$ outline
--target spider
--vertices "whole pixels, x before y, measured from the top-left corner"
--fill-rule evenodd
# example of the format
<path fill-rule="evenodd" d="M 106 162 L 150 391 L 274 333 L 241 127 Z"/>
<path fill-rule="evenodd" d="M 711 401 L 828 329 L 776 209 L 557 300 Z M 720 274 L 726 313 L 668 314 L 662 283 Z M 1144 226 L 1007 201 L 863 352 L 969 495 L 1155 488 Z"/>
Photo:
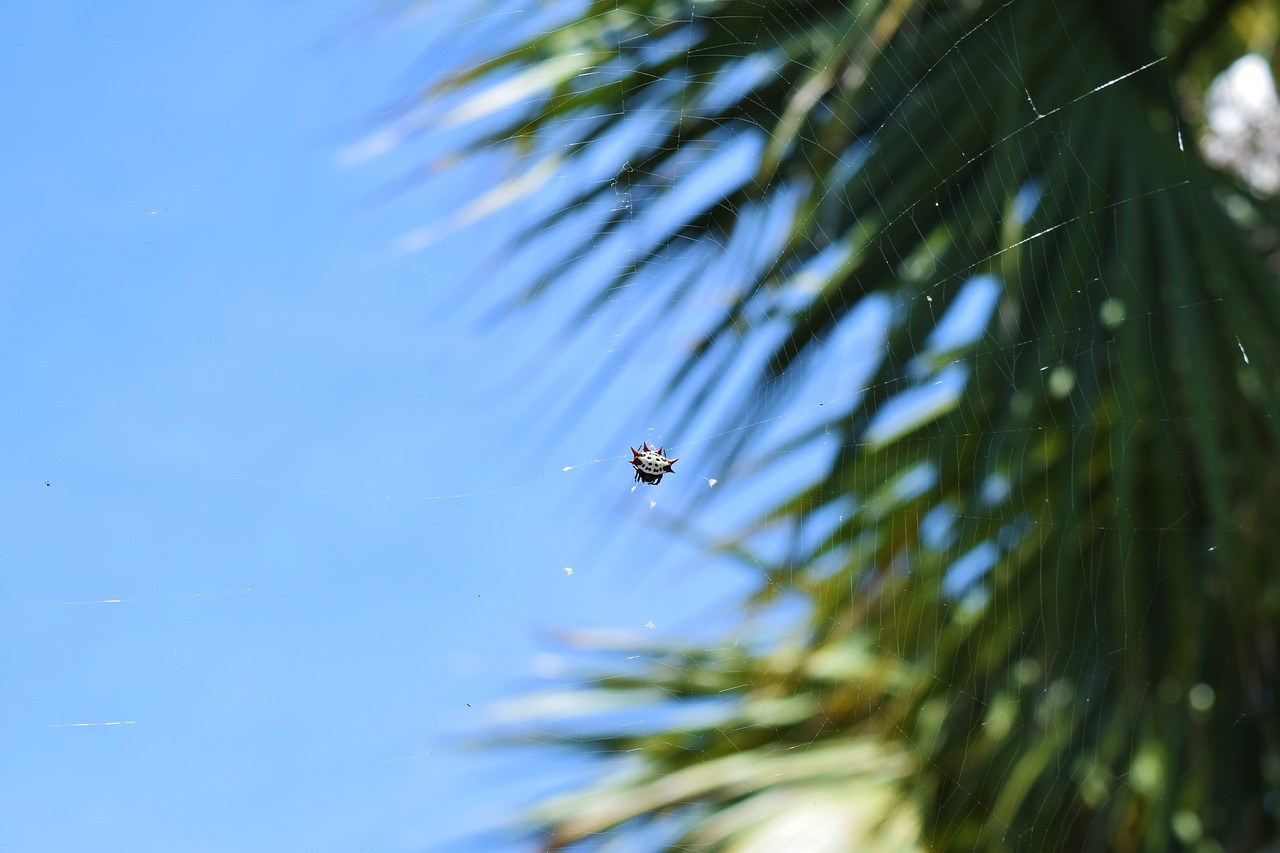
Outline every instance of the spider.
<path fill-rule="evenodd" d="M 657 486 L 665 473 L 674 473 L 673 464 L 679 458 L 667 459 L 663 454 L 663 449 L 660 445 L 655 451 L 644 442 L 640 451 L 630 447 L 634 457 L 630 463 L 635 467 L 635 481 Z"/>

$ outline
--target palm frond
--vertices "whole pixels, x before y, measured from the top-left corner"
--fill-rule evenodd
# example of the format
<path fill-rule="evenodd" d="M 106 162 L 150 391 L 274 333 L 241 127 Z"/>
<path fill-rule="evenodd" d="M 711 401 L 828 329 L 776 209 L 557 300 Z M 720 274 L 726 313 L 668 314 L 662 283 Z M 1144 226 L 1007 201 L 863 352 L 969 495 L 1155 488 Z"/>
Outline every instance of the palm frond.
<path fill-rule="evenodd" d="M 676 709 L 718 696 L 717 716 L 638 735 L 620 733 L 581 741 L 593 753 L 630 756 L 623 776 L 546 804 L 538 813 L 550 850 L 597 842 L 603 833 L 661 823 L 660 849 L 1156 849 L 1208 840 L 1245 850 L 1276 837 L 1276 812 L 1263 804 L 1279 790 L 1280 645 L 1280 295 L 1274 265 L 1239 212 L 1274 222 L 1274 203 L 1243 197 L 1232 179 L 1205 166 L 1185 140 L 1192 132 L 1172 93 L 1205 79 L 1171 77 L 1222 46 L 1203 26 L 1165 27 L 1192 4 L 833 2 L 600 0 L 563 24 L 443 80 L 420 109 L 453 122 L 509 112 L 486 139 L 537 151 L 539 137 L 555 131 L 564 173 L 597 175 L 547 198 L 529 233 L 559 226 L 573 211 L 601 206 L 583 263 L 599 264 L 594 305 L 654 260 L 702 247 L 764 246 L 723 289 L 668 387 L 685 423 L 699 417 L 731 365 L 750 367 L 751 390 L 726 417 L 725 459 L 740 459 L 760 436 L 750 427 L 787 408 L 789 392 L 830 359 L 829 345 L 869 297 L 889 304 L 876 371 L 861 386 L 831 389 L 829 414 L 763 454 L 836 435 L 838 450 L 817 482 L 763 506 L 725 551 L 753 553 L 752 534 L 780 523 L 826 525 L 819 542 L 799 543 L 760 589 L 758 600 L 796 595 L 810 605 L 801 639 L 722 654 L 650 649 L 653 666 L 631 677 L 600 678 L 588 693 L 657 688 Z M 999 285 L 999 300 L 979 339 L 948 349 L 930 345 L 940 312 L 979 276 Z M 630 208 L 607 211 L 606 175 L 630 175 Z M 946 379 L 955 386 L 904 421 L 903 402 Z M 1191 44 L 1173 67 L 1156 53 L 1157 36 Z M 545 274 L 516 297 L 536 298 L 555 282 Z M 836 502 L 852 507 L 833 527 L 821 519 Z M 631 248 L 627 264 L 610 262 L 613 244 Z"/>

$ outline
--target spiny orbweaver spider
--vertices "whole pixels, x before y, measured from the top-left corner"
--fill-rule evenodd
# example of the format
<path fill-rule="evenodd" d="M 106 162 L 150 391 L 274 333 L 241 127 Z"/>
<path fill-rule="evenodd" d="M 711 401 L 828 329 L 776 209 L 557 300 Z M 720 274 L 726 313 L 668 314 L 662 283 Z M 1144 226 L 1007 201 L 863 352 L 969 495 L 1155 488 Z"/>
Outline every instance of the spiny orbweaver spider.
<path fill-rule="evenodd" d="M 640 452 L 630 447 L 634 457 L 630 463 L 635 467 L 635 481 L 657 486 L 665 473 L 674 473 L 673 464 L 679 458 L 667 459 L 663 454 L 663 448 L 651 449 L 645 441 Z"/>

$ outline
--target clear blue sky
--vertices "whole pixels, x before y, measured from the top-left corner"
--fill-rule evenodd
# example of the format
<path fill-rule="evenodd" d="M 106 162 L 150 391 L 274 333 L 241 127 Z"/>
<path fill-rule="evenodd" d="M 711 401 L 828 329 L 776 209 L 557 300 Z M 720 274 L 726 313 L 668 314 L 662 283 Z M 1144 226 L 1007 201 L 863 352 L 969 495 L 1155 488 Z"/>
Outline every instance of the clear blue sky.
<path fill-rule="evenodd" d="M 569 388 L 613 346 L 607 329 L 571 360 L 536 361 L 545 313 L 486 332 L 457 296 L 484 285 L 472 262 L 494 243 L 487 225 L 406 259 L 390 251 L 398 236 L 432 219 L 476 188 L 467 175 L 384 202 L 378 192 L 417 160 L 412 149 L 355 169 L 339 158 L 431 64 L 418 54 L 429 30 L 352 30 L 359 3 L 35 3 L 9 9 L 0 42 L 5 130 L 1 138 L 0 358 L 5 413 L 0 422 L 0 721 L 6 739 L 0 773 L 0 848 L 16 851 L 383 851 L 494 848 L 457 839 L 498 822 L 558 770 L 553 754 L 466 753 L 493 701 L 533 687 L 549 650 L 544 628 L 595 626 L 680 637 L 739 589 L 745 577 L 729 570 L 691 572 L 690 555 L 642 520 L 683 489 L 707 488 L 695 452 L 684 454 L 679 478 L 633 493 L 625 442 L 664 437 L 662 424 L 631 421 L 638 401 L 616 384 L 589 408 L 557 421 Z M 642 387 L 661 365 L 627 360 L 616 373 Z"/>

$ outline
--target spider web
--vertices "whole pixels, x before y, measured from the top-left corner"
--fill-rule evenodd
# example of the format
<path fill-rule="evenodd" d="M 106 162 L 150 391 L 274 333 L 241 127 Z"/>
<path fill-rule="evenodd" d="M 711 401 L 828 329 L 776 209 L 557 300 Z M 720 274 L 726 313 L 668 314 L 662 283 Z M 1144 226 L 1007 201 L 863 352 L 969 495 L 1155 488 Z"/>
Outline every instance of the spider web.
<path fill-rule="evenodd" d="M 1152 679 L 1134 662 L 1162 605 L 1156 590 L 1124 581 L 1163 571 L 1160 555 L 1125 553 L 1117 579 L 1098 576 L 1102 561 L 1037 536 L 1058 511 L 1072 535 L 1099 525 L 1064 494 L 1046 490 L 1035 513 L 1013 507 L 1020 461 L 1044 455 L 1056 420 L 1008 425 L 978 460 L 960 448 L 992 430 L 983 398 L 1006 387 L 1035 387 L 1065 422 L 1089 418 L 1088 396 L 1114 371 L 1136 399 L 1153 351 L 1090 365 L 1086 341 L 1208 314 L 1240 327 L 1232 358 L 1257 363 L 1256 328 L 1217 297 L 1166 289 L 1155 303 L 1138 300 L 1102 261 L 1098 222 L 1123 222 L 1137 207 L 1185 205 L 1194 170 L 1117 193 L 1087 193 L 1061 175 L 1023 181 L 1027 141 L 1053 138 L 1069 158 L 1109 104 L 1151 90 L 1175 99 L 1167 61 L 1133 61 L 1055 99 L 975 67 L 966 104 L 1012 104 L 1006 133 L 933 169 L 924 186 L 936 209 L 1000 219 L 1009 233 L 995 252 L 981 235 L 932 231 L 923 208 L 886 214 L 877 229 L 921 229 L 918 253 L 883 257 L 900 285 L 856 295 L 832 289 L 867 246 L 850 232 L 848 188 L 874 187 L 900 152 L 876 147 L 877 133 L 909 125 L 914 157 L 929 163 L 956 129 L 930 120 L 927 86 L 884 108 L 825 171 L 832 181 L 814 191 L 800 170 L 760 184 L 759 162 L 782 154 L 786 111 L 756 110 L 757 124 L 715 118 L 774 79 L 776 4 L 730 24 L 737 61 L 713 78 L 684 61 L 696 32 L 718 27 L 712 3 L 672 4 L 682 26 L 642 40 L 626 3 L 393 3 L 395 38 L 422 52 L 390 106 L 369 117 L 374 131 L 342 156 L 363 182 L 384 184 L 373 218 L 393 222 L 395 265 L 413 280 L 381 291 L 384 343 L 346 387 L 351 401 L 338 412 L 266 400 L 248 427 L 303 450 L 302 462 L 183 464 L 178 485 L 238 504 L 233 531 L 254 530 L 254 562 L 220 538 L 207 573 L 198 557 L 133 548 L 147 563 L 183 566 L 162 582 L 132 586 L 76 576 L 55 596 L 0 603 L 23 627 L 112 637 L 102 655 L 146 671 L 151 657 L 197 698 L 197 714 L 156 735 L 168 712 L 141 710 L 122 685 L 85 691 L 100 699 L 42 719 L 54 734 L 138 731 L 141 747 L 190 754 L 235 716 L 201 681 L 233 664 L 237 682 L 295 698 L 253 715 L 254 770 L 239 776 L 288 793 L 303 774 L 325 780 L 337 792 L 326 802 L 368 849 L 525 849 L 541 830 L 522 810 L 635 765 L 630 745 L 608 746 L 586 760 L 556 734 L 603 743 L 606 736 L 685 731 L 735 736 L 725 710 L 746 692 L 776 686 L 767 671 L 745 671 L 726 700 L 685 698 L 675 683 L 658 681 L 641 704 L 594 689 L 591 675 L 716 674 L 716 662 L 804 647 L 813 630 L 842 631 L 849 602 L 871 600 L 875 585 L 935 565 L 935 586 L 905 592 L 903 611 L 872 605 L 882 632 L 869 648 L 908 668 L 922 663 L 892 629 L 995 615 L 1015 627 L 1007 692 L 975 686 L 963 656 L 928 677 L 947 703 L 977 705 L 987 730 L 1009 732 L 1024 715 L 1047 729 L 1095 685 L 1125 684 L 1135 697 L 1120 726 L 1136 732 L 1154 704 L 1182 707 L 1198 722 L 1214 720 L 1208 749 L 1259 716 L 1241 697 L 1217 697 L 1207 683 Z M 586 9 L 625 60 L 543 54 L 444 94 L 405 90 L 509 58 L 533 33 L 554 36 Z M 1048 637 L 1027 609 L 1090 608 L 1089 600 L 1060 601 L 1065 570 L 1126 595 L 1122 645 L 1103 649 L 1087 617 Z M 577 93 L 621 85 L 629 61 L 654 68 L 655 87 L 602 108 L 590 102 L 515 140 L 508 126 L 558 80 Z M 1007 14 L 1032 0 L 1001 3 L 929 56 L 921 78 L 953 66 L 977 42 L 991 60 L 1039 60 L 1005 30 Z M 970 839 L 946 835 L 982 811 L 982 791 L 921 745 L 919 770 L 882 787 L 920 795 L 935 774 L 953 780 L 940 838 L 962 848 Z M 1077 289 L 1037 293 L 1031 321 L 1056 330 L 1025 342 L 1009 336 L 1009 281 L 1049 261 L 1072 270 Z M 1062 785 L 1082 778 L 1095 806 L 1113 804 L 1130 786 L 1100 739 L 1056 773 Z M 712 812 L 690 794 L 686 809 L 658 808 L 650 825 L 588 839 L 610 849 L 653 849 Z M 1122 440 L 1063 450 L 1073 470 L 1095 458 L 1121 472 L 1147 424 L 1121 402 L 1112 421 Z M 840 798 L 813 807 L 758 849 L 841 850 L 823 832 Z M 147 612 L 167 623 L 183 622 L 191 608 L 217 609 L 217 628 L 171 644 L 115 612 Z M 1230 541 L 1193 514 L 1164 524 L 1170 542 L 1203 559 Z M 890 540 L 914 538 L 913 549 L 852 584 L 840 570 L 876 545 L 868 516 Z M 1167 415 L 1152 424 L 1163 435 L 1245 416 L 1186 408 L 1160 375 Z M 628 461 L 643 441 L 681 459 L 658 487 L 634 483 Z M 1002 841 L 1048 849 L 1061 791 L 1031 791 L 1032 835 Z M 1214 815 L 1190 800 L 1176 808 L 1165 838 L 1189 845 L 1212 832 Z M 1036 543 L 1031 600 L 1007 597 L 1000 567 Z M 788 345 L 792 319 L 826 301 L 841 318 L 802 347 Z M 1161 753 L 1129 744 L 1126 776 L 1158 789 Z M 961 197 L 951 191 L 978 160 L 1008 167 L 985 191 Z M 938 484 L 965 464 L 975 471 L 972 501 L 934 500 Z M 837 645 L 813 664 L 858 687 L 858 680 Z M 310 693 L 329 671 L 352 716 L 333 718 L 329 693 Z M 1150 518 L 1108 522 L 1105 538 L 1126 543 Z M 292 538 L 314 537 L 333 553 L 305 565 Z M 818 732 L 779 753 L 817 757 L 829 743 Z M 301 735 L 313 715 L 344 736 L 333 744 Z M 297 634 L 305 652 L 269 645 L 268 625 Z M 757 728 L 782 733 L 788 709 L 774 704 Z M 887 824 L 861 842 L 872 849 L 897 839 Z M 1171 148 L 1191 147 L 1190 129 L 1167 127 Z M 835 13 L 796 3 L 791 23 Z M 996 786 L 1025 772 L 1012 762 L 986 780 Z M 1075 164 L 1101 186 L 1107 163 Z M 241 801 L 209 794 L 220 809 L 245 815 Z M 299 421 L 331 425 L 337 433 L 281 428 Z M 977 738 L 961 755 L 977 762 L 990 744 Z M 755 189 L 725 217 L 723 198 Z M 159 474 L 139 489 L 174 494 Z M 1188 475 L 1174 491 L 1183 498 L 1200 494 Z M 855 118 L 830 113 L 828 125 L 849 130 Z M 255 789 L 276 813 L 299 812 Z M 897 719 L 883 718 L 893 736 L 912 736 Z M 241 633 L 262 648 L 228 650 Z M 1080 51 L 1060 62 L 1092 69 Z M 787 247 L 794 223 L 807 242 Z M 290 675 L 258 684 L 261 670 Z M 946 235 L 959 251 L 934 251 Z"/>
<path fill-rule="evenodd" d="M 560 657 L 546 663 L 553 680 L 593 670 L 635 677 L 672 664 L 671 649 L 693 644 L 688 662 L 803 645 L 806 630 L 837 630 L 843 607 L 886 579 L 865 574 L 850 588 L 827 584 L 862 550 L 880 547 L 860 517 L 897 514 L 881 533 L 914 541 L 881 571 L 911 574 L 914 560 L 941 565 L 935 586 L 908 593 L 907 612 L 936 606 L 944 619 L 1016 622 L 1010 692 L 1039 725 L 1109 684 L 1138 682 L 1128 727 L 1136 727 L 1146 703 L 1185 703 L 1198 721 L 1213 715 L 1211 687 L 1150 678 L 1132 668 L 1160 598 L 1150 590 L 1126 606 L 1121 646 L 1102 649 L 1086 618 L 1047 638 L 997 573 L 1024 549 L 1042 546 L 1040 607 L 1051 608 L 1064 568 L 1091 575 L 1102 565 L 1038 530 L 1060 512 L 1072 536 L 1093 528 L 1124 543 L 1148 521 L 1092 521 L 1064 495 L 1044 494 L 1042 506 L 1011 506 L 1023 460 L 1045 453 L 1055 423 L 1030 421 L 998 432 L 981 459 L 947 459 L 990 426 L 980 400 L 994 386 L 1035 386 L 1070 418 L 1088 418 L 1091 394 L 1116 374 L 1121 389 L 1131 382 L 1124 362 L 1089 365 L 1086 346 L 1129 325 L 1180 325 L 1179 317 L 1203 311 L 1229 316 L 1215 291 L 1164 293 L 1158 305 L 1124 286 L 1124 269 L 1105 262 L 1097 221 L 1124 221 L 1131 207 L 1184 205 L 1192 168 L 1081 198 L 1062 172 L 1024 178 L 1025 139 L 1048 137 L 1077 159 L 1072 140 L 1111 104 L 1151 88 L 1176 98 L 1164 59 L 1081 75 L 1089 84 L 1050 100 L 1032 92 L 1024 80 L 971 69 L 975 84 L 964 96 L 976 115 L 993 102 L 1018 104 L 1005 133 L 935 169 L 925 199 L 1000 219 L 1009 233 L 994 252 L 985 238 L 922 233 L 916 254 L 881 259 L 897 272 L 899 287 L 869 291 L 831 310 L 840 320 L 789 349 L 790 324 L 821 300 L 850 298 L 832 287 L 867 247 L 847 215 L 846 185 L 881 186 L 875 175 L 896 155 L 875 145 L 882 130 L 911 122 L 919 158 L 945 147 L 952 130 L 913 110 L 932 95 L 912 88 L 833 158 L 820 191 L 780 174 L 722 218 L 714 209 L 759 179 L 761 162 L 778 157 L 789 115 L 774 112 L 717 126 L 715 116 L 772 81 L 778 56 L 765 6 L 752 27 L 688 3 L 670 20 L 648 21 L 656 35 L 607 61 L 569 54 L 539 66 L 578 93 L 620 87 L 634 67 L 656 69 L 640 93 L 564 111 L 513 146 L 494 139 L 499 175 L 449 217 L 407 232 L 399 248 L 412 255 L 482 221 L 504 250 L 477 276 L 487 293 L 470 302 L 474 315 L 498 324 L 487 339 L 526 409 L 542 413 L 522 454 L 561 456 L 518 488 L 550 493 L 557 474 L 573 480 L 576 497 L 557 492 L 559 535 L 537 540 L 530 564 L 559 565 L 573 584 L 598 573 L 610 578 L 574 624 L 596 630 L 567 635 L 590 649 L 632 653 L 592 670 Z M 629 706 L 576 686 L 510 702 L 497 719 L 575 721 L 563 731 L 583 740 L 697 729 L 731 737 L 710 708 L 654 681 L 671 701 Z M 509 79 L 478 79 L 465 90 L 405 111 L 389 133 L 490 119 L 495 127 L 551 84 L 527 79 L 517 66 Z M 481 62 L 536 32 L 553 36 L 581 7 L 496 5 L 461 26 L 479 36 Z M 1019 40 L 1002 29 L 1013 2 L 995 6 L 920 72 L 920 81 L 960 58 L 966 40 L 1021 63 Z M 965 660 L 931 676 L 953 700 L 979 705 L 993 731 L 1006 731 L 1016 713 L 967 682 Z M 1096 745 L 1058 769 L 1058 779 L 1080 778 L 1093 808 L 1124 787 Z M 663 64 L 721 28 L 745 35 L 732 61 L 708 77 L 686 63 Z M 625 465 L 642 440 L 682 459 L 658 490 L 630 484 Z M 759 849 L 850 849 L 897 839 L 888 823 L 859 842 L 794 829 Z M 1008 285 L 1066 245 L 1051 262 L 1072 268 L 1073 290 L 1011 296 Z M 1074 317 L 1064 332 L 1026 341 L 1010 337 L 1008 310 L 1019 298 L 1043 299 L 1030 313 L 1040 319 Z M 1104 444 L 1105 464 L 1118 472 L 1145 421 L 1122 404 L 1110 425 L 1122 438 Z M 1162 530 L 1206 557 L 1218 549 L 1217 532 L 1188 514 Z M 687 840 L 688 823 L 675 815 L 630 832 L 636 850 Z M 975 196 L 954 195 L 951 188 L 979 161 L 1004 157 L 1009 173 Z M 929 497 L 955 463 L 983 465 L 968 502 Z M 1210 817 L 1192 806 L 1174 811 L 1166 836 L 1188 844 L 1200 838 Z M 945 822 L 982 809 L 980 793 L 956 782 L 939 836 L 960 831 Z M 1060 789 L 1024 807 L 1045 817 L 1034 843 L 1050 845 Z M 638 38 L 615 18 L 634 14 L 622 4 L 602 4 L 594 13 L 602 28 Z M 929 214 L 912 206 L 868 228 L 928 227 Z M 1161 572 L 1159 561 L 1129 553 L 1115 566 L 1122 575 Z M 1129 769 L 1154 786 L 1154 753 L 1135 744 Z M 1183 428 L 1186 411 L 1167 403 L 1154 428 L 1171 435 Z M 596 756 L 612 772 L 631 767 L 626 748 Z M 1067 450 L 1070 468 L 1081 468 L 1097 449 L 1078 442 Z M 624 517 L 648 519 L 645 531 L 602 535 Z M 909 668 L 920 661 L 887 639 L 881 647 Z M 601 517 L 599 496 L 621 493 L 614 515 Z M 1183 152 L 1187 128 L 1169 126 L 1169 147 Z M 589 791 L 604 771 L 597 765 L 575 781 Z M 1219 707 L 1228 728 L 1252 712 Z M 1106 163 L 1073 165 L 1102 182 Z M 944 258 L 933 250 L 947 236 L 960 248 Z M 913 330 L 909 352 L 893 339 L 905 327 Z M 693 555 L 673 550 L 679 542 L 702 546 Z M 786 242 L 794 232 L 809 241 L 801 250 Z M 1092 69 L 1079 53 L 1062 61 Z M 792 10 L 821 19 L 818 6 Z M 829 114 L 836 125 L 863 118 Z M 829 474 L 848 466 L 853 482 Z"/>

